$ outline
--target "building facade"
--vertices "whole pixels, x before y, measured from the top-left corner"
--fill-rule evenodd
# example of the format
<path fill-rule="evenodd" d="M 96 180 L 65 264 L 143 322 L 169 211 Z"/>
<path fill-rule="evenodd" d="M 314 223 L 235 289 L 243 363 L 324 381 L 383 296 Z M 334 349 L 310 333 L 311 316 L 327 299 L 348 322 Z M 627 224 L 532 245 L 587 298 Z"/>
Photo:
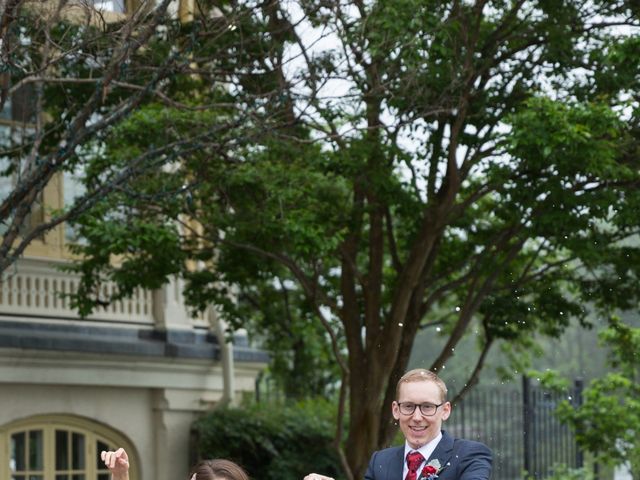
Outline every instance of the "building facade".
<path fill-rule="evenodd" d="M 124 446 L 132 457 L 132 480 L 176 480 L 184 477 L 193 458 L 190 431 L 192 423 L 198 416 L 222 403 L 236 400 L 242 392 L 253 392 L 257 375 L 266 366 L 266 354 L 248 347 L 241 336 L 232 344 L 226 341 L 221 327 L 213 311 L 207 317 L 191 318 L 181 301 L 179 285 L 174 283 L 157 292 L 140 291 L 134 298 L 119 303 L 86 319 L 79 319 L 59 293 L 72 290 L 76 279 L 60 272 L 52 259 L 29 257 L 20 261 L 12 271 L 7 273 L 0 284 L 0 449 L 0 480 L 108 480 L 108 475 L 97 460 L 101 450 Z"/>
<path fill-rule="evenodd" d="M 214 310 L 195 318 L 188 313 L 182 298 L 178 280 L 157 291 L 139 291 L 130 299 L 113 304 L 84 319 L 79 317 L 63 294 L 75 291 L 79 279 L 58 269 L 69 260 L 66 245 L 74 234 L 62 226 L 31 242 L 25 255 L 0 277 L 0 480 L 108 480 L 109 474 L 99 463 L 100 450 L 125 447 L 130 455 L 132 480 L 179 480 L 186 477 L 194 452 L 191 437 L 191 425 L 198 416 L 225 403 L 237 401 L 243 393 L 253 393 L 256 378 L 269 361 L 266 354 L 249 346 L 244 335 L 238 335 L 230 342 Z M 27 221 L 37 223 L 47 219 L 48 211 L 64 207 L 78 186 L 70 174 L 59 174 L 48 183 Z M 35 114 L 30 107 L 29 96 L 16 94 L 4 104 L 0 116 L 0 143 L 30 129 Z M 131 0 L 94 1 L 95 7 L 117 15 L 126 14 Z M 6 174 L 0 177 L 0 201 L 11 190 L 17 180 Z M 174 5 L 175 13 L 188 18 L 191 10 L 188 1 Z M 0 167 L 6 172 L 7 160 L 0 158 Z"/>

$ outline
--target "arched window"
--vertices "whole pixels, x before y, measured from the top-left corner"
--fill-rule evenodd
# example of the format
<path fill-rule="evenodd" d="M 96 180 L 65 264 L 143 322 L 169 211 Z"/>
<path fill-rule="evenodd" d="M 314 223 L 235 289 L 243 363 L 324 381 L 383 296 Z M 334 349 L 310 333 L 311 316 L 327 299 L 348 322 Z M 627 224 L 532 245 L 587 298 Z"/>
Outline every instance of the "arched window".
<path fill-rule="evenodd" d="M 26 418 L 0 428 L 0 480 L 110 480 L 109 471 L 104 468 L 99 456 L 102 450 L 111 450 L 123 446 L 129 454 L 131 467 L 130 474 L 131 480 L 138 480 L 138 463 L 135 459 L 135 452 L 131 443 L 122 435 L 104 425 L 84 418 L 66 415 L 49 415 Z"/>

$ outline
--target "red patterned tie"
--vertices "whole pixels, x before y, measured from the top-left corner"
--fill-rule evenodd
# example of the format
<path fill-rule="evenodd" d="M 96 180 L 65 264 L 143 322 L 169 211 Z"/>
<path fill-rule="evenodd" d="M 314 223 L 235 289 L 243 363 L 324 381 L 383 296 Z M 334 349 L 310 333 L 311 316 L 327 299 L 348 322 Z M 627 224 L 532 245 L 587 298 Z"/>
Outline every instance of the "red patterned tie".
<path fill-rule="evenodd" d="M 407 463 L 408 467 L 408 472 L 404 480 L 416 480 L 417 476 L 417 471 L 424 459 L 423 455 L 419 452 L 415 451 L 409 453 L 406 458 Z"/>

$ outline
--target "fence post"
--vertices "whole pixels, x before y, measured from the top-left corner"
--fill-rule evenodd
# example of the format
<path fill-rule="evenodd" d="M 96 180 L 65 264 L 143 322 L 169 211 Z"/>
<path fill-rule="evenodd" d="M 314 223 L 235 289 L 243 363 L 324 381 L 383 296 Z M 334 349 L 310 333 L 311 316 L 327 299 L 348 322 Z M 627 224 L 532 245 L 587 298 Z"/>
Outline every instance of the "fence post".
<path fill-rule="evenodd" d="M 260 371 L 256 377 L 255 382 L 255 397 L 256 403 L 260 403 L 262 399 L 261 398 L 261 386 L 264 374 L 264 372 Z"/>
<path fill-rule="evenodd" d="M 530 477 L 532 472 L 532 450 L 531 446 L 533 430 L 533 414 L 531 405 L 530 380 L 526 375 L 522 375 L 522 391 L 523 413 L 523 453 L 524 469 L 526 472 L 527 477 Z"/>
<path fill-rule="evenodd" d="M 576 378 L 574 381 L 574 403 L 573 401 L 574 408 L 578 408 L 582 405 L 583 401 L 582 393 L 583 395 L 584 381 L 580 378 Z M 575 451 L 576 453 L 575 458 L 576 468 L 582 468 L 584 465 L 584 454 L 582 450 L 578 444 L 576 438 L 575 443 Z"/>
<path fill-rule="evenodd" d="M 464 406 L 462 402 L 460 402 L 457 406 L 456 404 L 458 418 L 460 423 L 461 429 L 461 438 L 466 438 L 465 427 L 465 410 Z"/>

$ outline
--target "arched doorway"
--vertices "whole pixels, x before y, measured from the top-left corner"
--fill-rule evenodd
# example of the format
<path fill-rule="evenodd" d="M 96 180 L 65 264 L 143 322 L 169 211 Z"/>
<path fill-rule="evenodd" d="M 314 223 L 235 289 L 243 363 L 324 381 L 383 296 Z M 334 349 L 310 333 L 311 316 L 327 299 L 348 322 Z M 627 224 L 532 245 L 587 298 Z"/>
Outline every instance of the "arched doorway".
<path fill-rule="evenodd" d="M 124 447 L 129 454 L 131 467 L 130 474 L 131 480 L 139 480 L 139 465 L 134 447 L 124 435 L 103 424 L 83 417 L 53 414 L 34 416 L 19 420 L 0 427 L 0 480 L 110 480 L 110 474 L 103 466 L 99 456 L 101 451 Z"/>

